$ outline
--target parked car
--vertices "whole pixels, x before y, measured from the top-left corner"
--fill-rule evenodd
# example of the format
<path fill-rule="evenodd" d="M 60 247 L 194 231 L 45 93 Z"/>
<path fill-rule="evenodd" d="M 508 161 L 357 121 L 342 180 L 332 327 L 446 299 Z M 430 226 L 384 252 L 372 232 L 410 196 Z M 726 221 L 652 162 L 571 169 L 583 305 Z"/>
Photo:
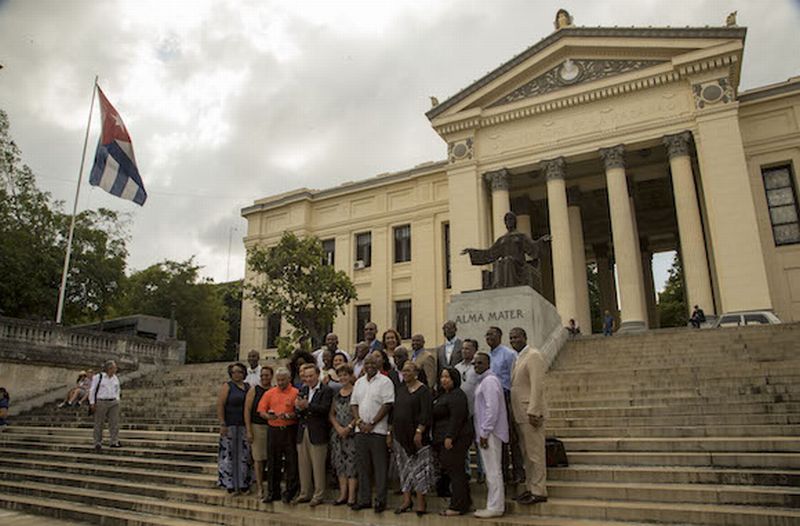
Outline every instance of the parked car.
<path fill-rule="evenodd" d="M 781 320 L 771 311 L 741 311 L 743 312 L 728 313 L 721 315 L 715 322 L 714 327 L 734 327 L 748 325 L 781 324 Z"/>

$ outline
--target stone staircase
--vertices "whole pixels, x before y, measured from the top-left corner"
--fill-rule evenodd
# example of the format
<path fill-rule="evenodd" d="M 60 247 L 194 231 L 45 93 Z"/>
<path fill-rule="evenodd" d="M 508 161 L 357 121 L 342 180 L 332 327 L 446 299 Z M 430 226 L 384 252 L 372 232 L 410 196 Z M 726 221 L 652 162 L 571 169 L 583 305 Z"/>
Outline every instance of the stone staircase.
<path fill-rule="evenodd" d="M 90 523 L 149 525 L 248 524 L 331 525 L 360 523 L 435 526 L 448 524 L 471 525 L 625 525 L 649 523 L 774 526 L 800 524 L 800 324 L 696 331 L 666 330 L 607 338 L 589 337 L 569 342 L 546 377 L 551 413 L 547 433 L 565 440 L 571 467 L 548 470 L 550 501 L 535 507 L 518 506 L 509 500 L 507 516 L 487 522 L 467 517 L 448 519 L 430 513 L 421 519 L 412 514 L 354 512 L 344 507 L 265 505 L 252 496 L 232 497 L 215 487 L 217 438 L 213 407 L 217 386 L 225 379 L 224 364 L 191 365 L 165 369 L 127 385 L 123 391 L 123 450 L 93 451 L 90 420 L 84 414 L 49 406 L 17 417 L 0 436 L 0 507 Z M 478 507 L 485 502 L 485 487 L 473 484 L 473 496 Z M 430 512 L 444 508 L 442 499 L 430 498 Z M 390 507 L 398 504 L 396 495 L 391 496 Z"/>

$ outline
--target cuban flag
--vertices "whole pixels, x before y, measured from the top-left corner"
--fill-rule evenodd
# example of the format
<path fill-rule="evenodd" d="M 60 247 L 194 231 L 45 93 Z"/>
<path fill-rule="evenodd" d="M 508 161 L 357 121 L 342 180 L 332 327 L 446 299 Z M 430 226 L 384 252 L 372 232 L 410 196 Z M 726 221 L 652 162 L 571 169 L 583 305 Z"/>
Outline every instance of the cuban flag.
<path fill-rule="evenodd" d="M 147 195 L 137 167 L 130 137 L 126 128 L 119 114 L 105 96 L 98 85 L 97 89 L 99 96 L 102 121 L 102 130 L 95 157 L 95 161 L 90 176 L 90 184 L 102 188 L 113 195 L 129 200 L 142 206 L 146 200 Z"/>

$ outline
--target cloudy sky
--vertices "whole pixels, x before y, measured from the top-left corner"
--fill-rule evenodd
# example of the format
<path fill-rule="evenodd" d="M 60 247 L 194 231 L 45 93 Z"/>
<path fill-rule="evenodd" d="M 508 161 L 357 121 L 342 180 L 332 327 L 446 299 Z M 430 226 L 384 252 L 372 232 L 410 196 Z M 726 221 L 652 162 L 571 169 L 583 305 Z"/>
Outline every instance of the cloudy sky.
<path fill-rule="evenodd" d="M 748 27 L 741 88 L 745 89 L 800 76 L 800 1 L 794 0 L 492 0 L 373 0 L 369 1 L 165 0 L 0 0 L 0 105 L 11 117 L 12 133 L 42 187 L 72 206 L 94 76 L 126 122 L 150 199 L 143 208 L 111 196 L 84 181 L 78 208 L 108 207 L 131 214 L 130 268 L 137 270 L 164 259 L 182 260 L 195 255 L 205 274 L 218 282 L 244 275 L 241 208 L 262 197 L 300 187 L 323 188 L 445 158 L 445 146 L 424 117 L 432 94 L 444 99 L 549 34 L 556 9 L 566 7 L 580 26 L 690 26 L 722 25 L 727 14 L 737 9 L 739 24 Z M 90 135 L 86 178 L 99 132 L 96 119 Z M 656 262 L 657 286 L 665 280 L 666 256 Z"/>

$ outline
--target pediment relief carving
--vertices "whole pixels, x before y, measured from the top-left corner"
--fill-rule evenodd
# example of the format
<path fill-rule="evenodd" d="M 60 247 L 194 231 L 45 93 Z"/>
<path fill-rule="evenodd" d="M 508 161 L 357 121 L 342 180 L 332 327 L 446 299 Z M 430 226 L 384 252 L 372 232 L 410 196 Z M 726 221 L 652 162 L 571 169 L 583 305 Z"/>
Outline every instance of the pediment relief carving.
<path fill-rule="evenodd" d="M 572 59 L 568 59 L 519 87 L 487 107 L 495 107 L 528 98 L 539 96 L 574 85 L 586 83 L 654 66 L 666 62 L 661 60 Z"/>

